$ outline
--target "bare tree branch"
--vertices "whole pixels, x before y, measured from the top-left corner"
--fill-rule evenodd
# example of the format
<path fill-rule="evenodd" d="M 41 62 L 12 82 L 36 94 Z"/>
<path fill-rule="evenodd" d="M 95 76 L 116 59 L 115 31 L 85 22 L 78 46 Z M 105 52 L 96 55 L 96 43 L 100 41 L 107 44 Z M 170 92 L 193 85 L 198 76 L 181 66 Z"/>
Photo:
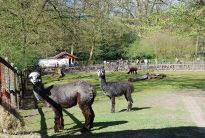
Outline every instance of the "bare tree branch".
<path fill-rule="evenodd" d="M 34 25 L 36 23 L 43 12 L 46 5 L 49 0 L 45 0 L 41 8 L 41 10 L 39 14 L 38 13 L 36 20 L 35 18 Z"/>

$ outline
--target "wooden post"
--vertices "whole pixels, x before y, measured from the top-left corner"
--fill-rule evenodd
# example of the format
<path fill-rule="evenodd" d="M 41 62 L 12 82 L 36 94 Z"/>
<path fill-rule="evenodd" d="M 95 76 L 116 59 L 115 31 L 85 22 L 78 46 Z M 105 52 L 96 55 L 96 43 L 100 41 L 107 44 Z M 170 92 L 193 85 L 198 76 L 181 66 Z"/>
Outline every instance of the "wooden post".
<path fill-rule="evenodd" d="M 2 70 L 2 64 L 0 62 L 0 104 L 2 104 L 2 85 L 3 81 Z"/>
<path fill-rule="evenodd" d="M 11 106 L 15 108 L 16 108 L 17 104 L 16 106 L 16 97 L 15 82 L 15 74 L 10 68 L 9 75 L 10 80 L 9 84 L 10 82 L 9 86 L 10 85 L 9 89 L 11 100 Z M 14 65 L 12 62 L 11 64 L 12 68 Z"/>
<path fill-rule="evenodd" d="M 16 97 L 16 104 L 18 109 L 20 109 L 20 86 L 19 88 L 20 84 L 19 86 L 20 79 L 19 81 L 19 74 L 18 76 L 19 72 L 17 71 L 17 73 L 15 75 L 15 83 Z M 16 71 L 17 69 L 17 67 L 15 67 Z"/>
<path fill-rule="evenodd" d="M 6 100 L 8 105 L 11 105 L 11 101 L 10 90 L 10 70 L 7 66 L 5 70 L 6 77 L 5 75 L 6 85 L 6 94 L 5 92 L 6 96 Z"/>

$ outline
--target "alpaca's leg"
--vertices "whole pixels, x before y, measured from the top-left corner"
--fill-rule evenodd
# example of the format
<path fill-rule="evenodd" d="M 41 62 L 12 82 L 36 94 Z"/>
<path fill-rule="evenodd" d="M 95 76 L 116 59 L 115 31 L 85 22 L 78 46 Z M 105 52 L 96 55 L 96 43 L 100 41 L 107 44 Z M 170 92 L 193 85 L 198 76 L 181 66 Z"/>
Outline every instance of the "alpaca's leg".
<path fill-rule="evenodd" d="M 132 105 L 133 101 L 131 95 L 131 93 L 127 93 L 125 94 L 124 94 L 126 99 L 128 103 L 127 111 L 130 112 L 132 108 Z"/>
<path fill-rule="evenodd" d="M 54 117 L 54 130 L 55 132 L 59 132 L 60 126 L 60 118 L 59 111 L 55 109 L 53 109 L 54 111 L 55 116 Z"/>
<path fill-rule="evenodd" d="M 54 130 L 55 132 L 59 132 L 60 129 L 64 129 L 64 123 L 62 111 L 62 108 L 57 109 L 53 108 L 54 114 L 55 114 L 54 119 Z"/>
<path fill-rule="evenodd" d="M 111 97 L 110 100 L 111 98 L 111 113 L 114 113 L 115 111 L 115 97 Z"/>
<path fill-rule="evenodd" d="M 60 116 L 59 121 L 59 129 L 63 130 L 64 128 L 64 122 L 62 110 L 62 107 L 59 107 L 58 111 L 59 113 L 59 118 Z"/>
<path fill-rule="evenodd" d="M 131 92 L 128 97 L 128 109 L 127 110 L 128 112 L 131 111 L 132 107 L 133 99 L 132 101 Z"/>
<path fill-rule="evenodd" d="M 132 108 L 132 103 L 129 99 L 128 103 L 128 107 L 127 111 L 130 112 Z"/>
<path fill-rule="evenodd" d="M 91 129 L 93 126 L 94 115 L 95 117 L 94 112 L 95 111 L 93 111 L 91 106 L 89 105 L 82 105 L 81 103 L 80 108 L 83 114 L 85 119 L 85 123 L 83 129 L 82 127 L 81 132 L 84 132 Z"/>
<path fill-rule="evenodd" d="M 60 125 L 59 129 L 63 130 L 64 128 L 64 122 L 62 110 L 61 108 L 60 115 Z"/>
<path fill-rule="evenodd" d="M 91 114 L 90 119 L 91 117 L 90 122 L 90 128 L 93 128 L 93 124 L 95 116 L 94 112 L 92 108 L 92 106 L 90 106 L 90 110 Z"/>

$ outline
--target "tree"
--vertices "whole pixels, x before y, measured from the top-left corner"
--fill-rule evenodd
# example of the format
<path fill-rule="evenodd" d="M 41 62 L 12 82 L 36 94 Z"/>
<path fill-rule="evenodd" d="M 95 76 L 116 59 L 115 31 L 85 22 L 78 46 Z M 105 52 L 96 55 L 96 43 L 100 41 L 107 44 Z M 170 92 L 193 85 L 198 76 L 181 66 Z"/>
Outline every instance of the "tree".
<path fill-rule="evenodd" d="M 0 21 L 1 29 L 2 34 L 1 35 L 2 40 L 0 41 L 4 44 L 0 50 L 1 55 L 8 56 L 11 61 L 17 63 L 18 67 L 23 68 L 30 65 L 35 58 L 44 57 L 44 55 L 48 55 L 53 53 L 58 47 L 59 43 L 62 43 L 62 34 L 63 36 L 62 30 L 59 26 L 60 22 L 58 13 L 53 5 L 51 1 L 47 0 L 43 1 L 33 1 L 17 0 L 13 1 L 9 0 L 2 1 L 0 8 L 1 15 L 2 20 Z"/>

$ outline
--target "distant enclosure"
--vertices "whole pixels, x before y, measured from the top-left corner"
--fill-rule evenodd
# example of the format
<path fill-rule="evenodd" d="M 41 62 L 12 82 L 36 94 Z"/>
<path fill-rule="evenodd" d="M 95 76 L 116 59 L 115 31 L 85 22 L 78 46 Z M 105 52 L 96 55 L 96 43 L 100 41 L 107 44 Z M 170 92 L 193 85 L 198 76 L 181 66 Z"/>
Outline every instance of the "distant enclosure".
<path fill-rule="evenodd" d="M 169 63 L 151 64 L 139 63 L 124 61 L 122 62 L 105 62 L 102 64 L 98 64 L 85 66 L 81 66 L 67 67 L 63 68 L 63 71 L 66 73 L 85 72 L 91 72 L 95 71 L 99 68 L 104 67 L 106 71 L 119 71 L 126 72 L 128 71 L 130 67 L 136 67 L 140 70 L 138 71 L 183 71 L 196 70 L 200 71 L 204 70 L 205 72 L 205 62 L 203 61 L 190 62 L 178 63 L 175 64 Z M 42 72 L 47 73 L 51 73 L 55 72 L 55 68 L 42 68 Z"/>
<path fill-rule="evenodd" d="M 123 64 L 118 64 L 114 62 L 104 64 L 105 69 L 109 71 L 128 71 L 129 68 L 135 66 L 133 67 L 138 67 L 139 70 L 146 71 L 177 71 L 199 70 L 205 70 L 205 62 L 203 61 L 199 61 L 201 62 L 195 61 L 197 62 L 193 62 L 175 63 L 176 64 L 170 63 L 166 63 L 152 64 L 146 63 L 148 64 L 142 63 L 140 63 L 136 64 L 135 62 L 131 63 L 126 63 L 126 62 Z"/>
<path fill-rule="evenodd" d="M 20 107 L 20 99 L 22 96 L 25 89 L 25 84 L 23 79 L 23 75 L 22 73 L 17 71 L 17 69 L 13 67 L 14 66 L 7 61 L 9 60 L 6 60 L 0 57 L 0 104 L 4 107 L 8 109 L 12 107 L 12 108 L 16 108 L 19 109 Z"/>

